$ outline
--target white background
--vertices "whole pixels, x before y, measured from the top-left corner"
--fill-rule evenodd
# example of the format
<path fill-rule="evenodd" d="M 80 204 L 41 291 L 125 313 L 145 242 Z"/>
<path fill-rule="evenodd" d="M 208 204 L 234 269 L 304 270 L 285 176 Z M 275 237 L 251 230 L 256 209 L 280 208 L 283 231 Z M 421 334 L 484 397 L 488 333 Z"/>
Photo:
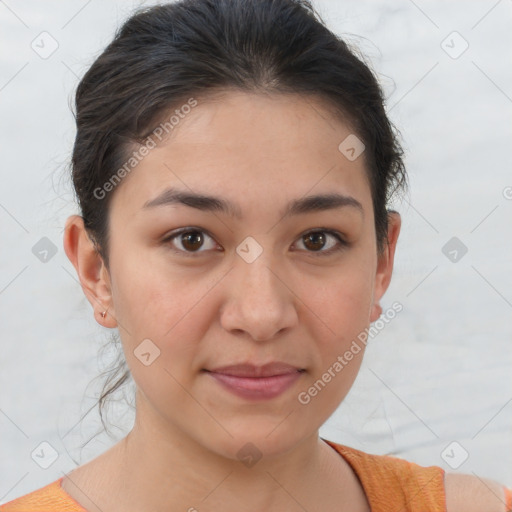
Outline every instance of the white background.
<path fill-rule="evenodd" d="M 512 488 L 512 199 L 511 161 L 512 103 L 512 0 L 453 1 L 401 0 L 392 2 L 316 0 L 315 4 L 331 29 L 361 49 L 379 75 L 388 97 L 388 113 L 403 135 L 411 187 L 409 195 L 396 205 L 403 218 L 393 281 L 382 304 L 385 309 L 398 300 L 405 309 L 369 343 L 361 371 L 346 400 L 320 431 L 321 436 L 371 453 L 390 454 L 424 465 L 436 465 L 452 471 L 441 455 L 449 443 L 456 442 L 451 461 L 460 456 L 462 447 L 470 455 L 457 471 L 495 479 Z M 1 362 L 0 373 L 0 504 L 52 482 L 105 450 L 129 431 L 134 417 L 130 411 L 122 419 L 123 409 L 109 418 L 125 430 L 113 428 L 116 440 L 100 433 L 81 451 L 81 445 L 102 429 L 94 404 L 103 380 L 93 380 L 107 366 L 112 356 L 98 357 L 111 332 L 98 325 L 62 247 L 62 232 L 67 215 L 78 213 L 66 172 L 74 136 L 74 122 L 69 106 L 77 82 L 137 2 L 105 0 L 44 1 L 0 1 L 0 118 L 1 122 L 0 253 Z M 48 469 L 41 469 L 30 456 L 40 442 L 49 442 L 59 456 Z M 60 45 L 51 56 L 43 60 L 30 46 L 43 30 L 48 32 Z M 56 244 L 57 254 L 44 264 L 32 252 L 32 247 L 44 236 Z M 454 264 L 441 250 L 455 236 L 469 251 Z M 458 58 L 451 58 L 463 49 L 465 40 L 469 46 Z"/>

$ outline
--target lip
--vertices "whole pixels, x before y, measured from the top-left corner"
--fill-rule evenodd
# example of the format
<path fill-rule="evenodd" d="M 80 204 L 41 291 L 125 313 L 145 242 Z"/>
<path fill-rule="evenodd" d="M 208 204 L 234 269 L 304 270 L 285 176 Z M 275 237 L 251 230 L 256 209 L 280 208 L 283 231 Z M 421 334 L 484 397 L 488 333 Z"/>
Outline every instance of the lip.
<path fill-rule="evenodd" d="M 296 382 L 302 376 L 302 371 L 296 369 L 294 372 L 266 377 L 242 377 L 214 372 L 206 372 L 211 376 L 225 388 L 234 394 L 242 398 L 252 400 L 266 400 L 274 398 L 282 394 Z"/>
<path fill-rule="evenodd" d="M 266 400 L 274 398 L 282 394 L 294 384 L 301 376 L 305 370 L 280 362 L 275 362 L 260 366 L 256 366 L 248 364 L 234 365 L 221 367 L 214 370 L 204 370 L 226 389 L 239 397 L 250 400 Z"/>
<path fill-rule="evenodd" d="M 208 371 L 215 373 L 239 377 L 271 377 L 295 373 L 302 370 L 298 367 L 293 366 L 284 362 L 279 361 L 277 362 L 273 362 L 260 366 L 246 363 L 219 367 Z"/>

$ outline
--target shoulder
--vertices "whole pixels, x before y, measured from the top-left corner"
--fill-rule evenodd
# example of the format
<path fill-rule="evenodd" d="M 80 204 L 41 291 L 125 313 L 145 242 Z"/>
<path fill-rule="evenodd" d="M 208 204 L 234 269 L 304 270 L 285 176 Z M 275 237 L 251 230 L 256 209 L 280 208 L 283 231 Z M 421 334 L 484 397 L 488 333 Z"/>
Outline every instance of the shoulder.
<path fill-rule="evenodd" d="M 512 490 L 496 481 L 462 473 L 448 473 L 439 466 L 424 466 L 390 455 L 374 455 L 330 441 L 326 441 L 338 450 L 350 464 L 361 481 L 367 494 L 375 508 L 382 503 L 397 503 L 397 499 L 403 501 L 402 510 L 410 510 L 412 502 L 415 510 L 437 510 L 445 512 L 512 512 Z"/>
<path fill-rule="evenodd" d="M 493 480 L 483 478 L 467 474 L 457 473 L 445 473 L 445 485 L 447 512 L 480 512 L 484 510 L 487 512 L 507 512 L 505 492 L 505 486 Z"/>
<path fill-rule="evenodd" d="M 19 512 L 23 511 L 38 512 L 47 512 L 50 510 L 65 510 L 68 512 L 87 512 L 63 490 L 61 486 L 62 477 L 58 479 L 47 485 L 12 500 L 4 504 L 0 505 L 0 512 Z"/>

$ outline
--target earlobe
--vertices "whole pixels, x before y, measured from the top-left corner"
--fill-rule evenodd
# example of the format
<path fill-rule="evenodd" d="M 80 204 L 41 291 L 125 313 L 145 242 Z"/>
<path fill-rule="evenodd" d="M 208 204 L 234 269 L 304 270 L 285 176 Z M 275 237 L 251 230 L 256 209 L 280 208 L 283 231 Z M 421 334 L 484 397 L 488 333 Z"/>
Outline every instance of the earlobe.
<path fill-rule="evenodd" d="M 86 231 L 82 217 L 78 215 L 71 215 L 66 221 L 63 244 L 67 256 L 75 268 L 84 293 L 93 308 L 96 320 L 103 326 L 111 328 L 118 326 L 113 313 L 112 293 L 109 276 L 103 260 Z M 107 314 L 102 315 L 103 311 Z"/>
<path fill-rule="evenodd" d="M 382 309 L 381 305 L 377 302 L 376 302 L 374 303 L 373 303 L 371 312 L 370 317 L 370 322 L 374 322 L 380 317 L 382 313 Z"/>

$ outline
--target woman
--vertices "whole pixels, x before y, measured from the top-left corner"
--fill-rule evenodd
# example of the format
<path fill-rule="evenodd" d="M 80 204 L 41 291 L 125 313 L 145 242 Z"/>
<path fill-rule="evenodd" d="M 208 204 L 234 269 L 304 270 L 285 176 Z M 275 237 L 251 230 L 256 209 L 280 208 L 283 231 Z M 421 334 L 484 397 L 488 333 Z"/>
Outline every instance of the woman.
<path fill-rule="evenodd" d="M 68 218 L 63 243 L 100 325 L 119 330 L 128 367 L 137 386 L 135 426 L 127 436 L 102 455 L 43 488 L 5 504 L 0 511 L 29 510 L 117 511 L 124 510 L 374 511 L 504 511 L 512 509 L 512 491 L 498 483 L 466 475 L 447 474 L 438 466 L 422 467 L 394 457 L 372 455 L 319 438 L 318 431 L 347 395 L 359 371 L 365 348 L 361 335 L 383 313 L 379 302 L 389 286 L 401 221 L 399 213 L 386 209 L 391 196 L 407 184 L 400 145 L 384 110 L 382 92 L 370 69 L 326 28 L 307 0 L 186 0 L 143 10 L 130 18 L 81 80 L 76 95 L 77 133 L 72 157 L 74 186 L 83 215 Z"/>

